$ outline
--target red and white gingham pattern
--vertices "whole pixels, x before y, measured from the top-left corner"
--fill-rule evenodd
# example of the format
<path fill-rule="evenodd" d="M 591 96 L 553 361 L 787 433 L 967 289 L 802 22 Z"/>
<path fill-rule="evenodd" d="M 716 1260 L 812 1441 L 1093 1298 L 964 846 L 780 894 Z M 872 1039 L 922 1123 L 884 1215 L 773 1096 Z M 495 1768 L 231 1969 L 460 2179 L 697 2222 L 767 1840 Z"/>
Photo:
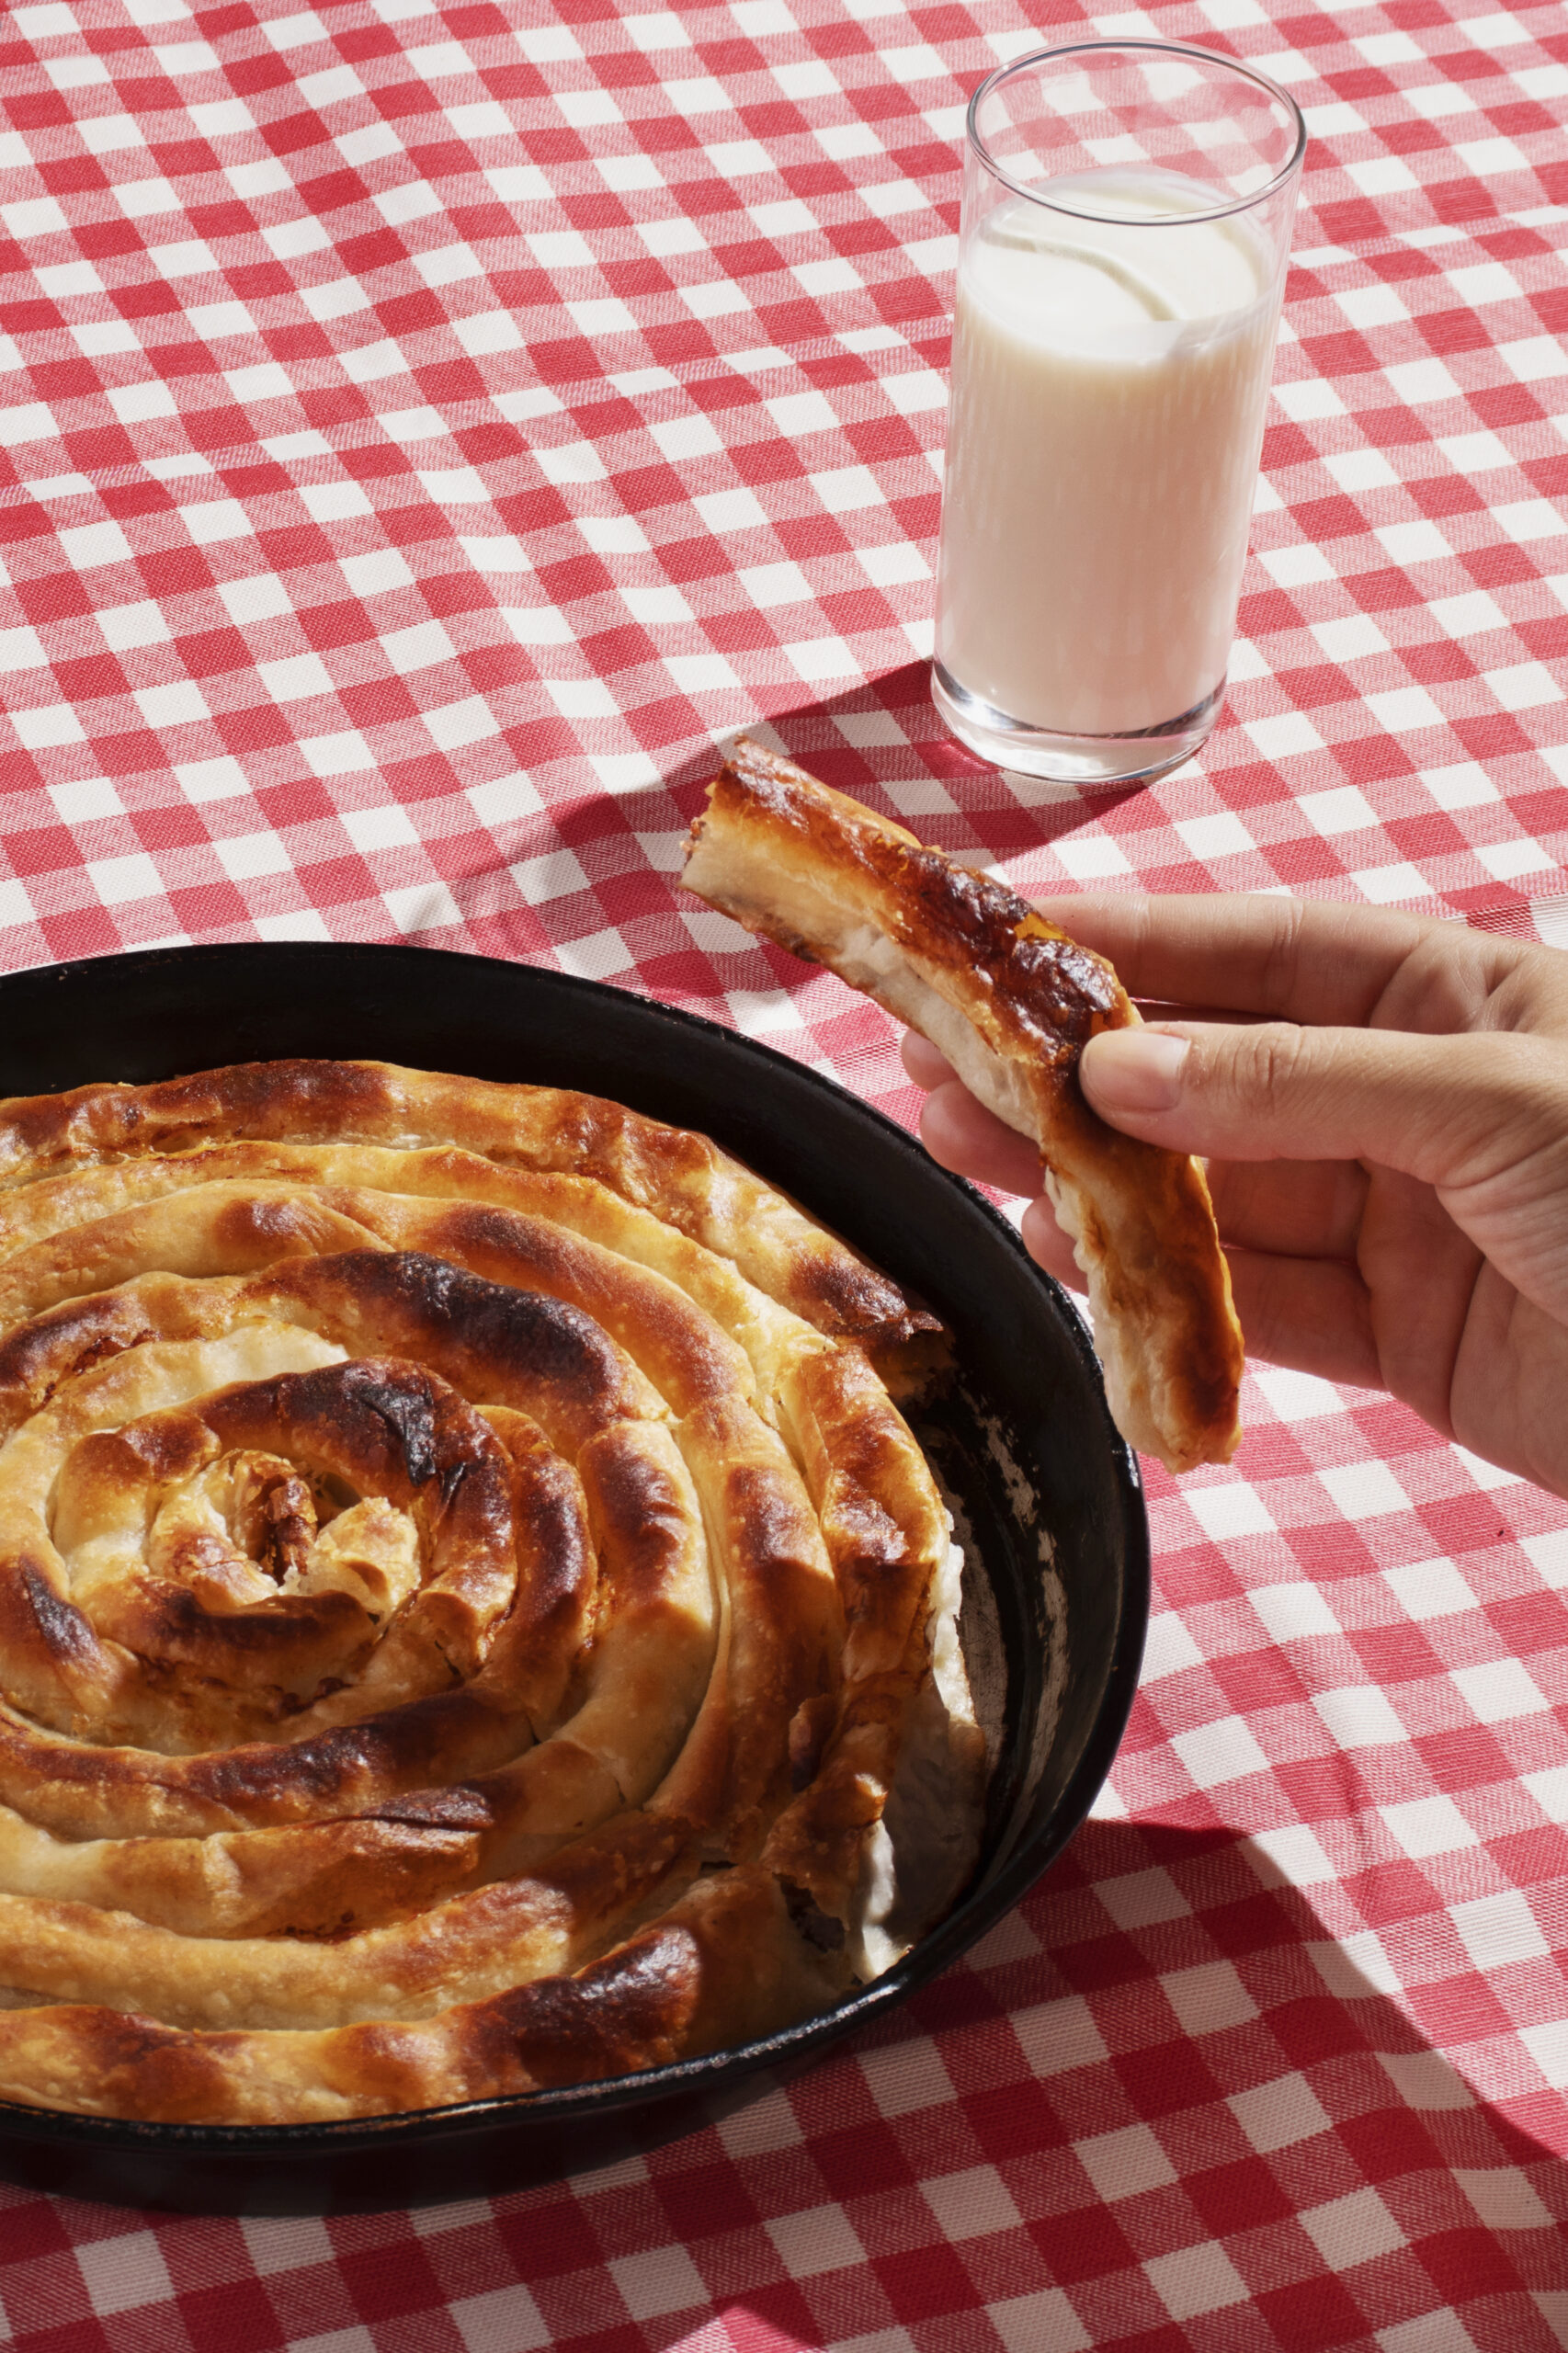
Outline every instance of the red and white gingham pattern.
<path fill-rule="evenodd" d="M 0 20 L 0 960 L 11 965 L 177 938 L 416 938 L 547 961 L 717 1012 L 909 1116 L 887 1022 L 672 891 L 680 837 L 719 733 L 759 722 L 825 773 L 1028 887 L 1245 887 L 1424 905 L 1568 940 L 1568 29 L 1561 11 L 1397 0 L 1324 13 L 1219 0 L 1085 18 L 1073 1 L 763 0 L 618 14 L 608 0 L 28 0 Z M 0 2190 L 0 2339 L 33 2353 L 1062 2353 L 1122 2346 L 1146 2353 L 1517 2353 L 1567 2343 L 1568 1509 L 1443 1445 L 1389 1403 L 1260 1369 L 1234 1472 L 1151 1481 L 1158 1600 L 1142 1694 L 1111 1786 L 1062 1865 L 980 1951 L 851 2054 L 680 2145 L 550 2190 L 409 2216 L 247 2223 L 142 2217 Z M 980 770 L 937 729 L 925 691 L 961 102 L 994 63 L 1083 30 L 1172 34 L 1236 50 L 1291 85 L 1313 134 L 1231 702 L 1201 761 L 1145 791 L 1089 801 Z"/>

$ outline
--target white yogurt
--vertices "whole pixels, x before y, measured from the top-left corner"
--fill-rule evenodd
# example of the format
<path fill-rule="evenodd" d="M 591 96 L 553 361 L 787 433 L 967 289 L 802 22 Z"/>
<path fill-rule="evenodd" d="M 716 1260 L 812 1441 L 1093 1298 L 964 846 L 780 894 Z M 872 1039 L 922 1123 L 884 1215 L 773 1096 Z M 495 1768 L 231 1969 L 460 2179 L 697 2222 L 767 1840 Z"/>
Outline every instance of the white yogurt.
<path fill-rule="evenodd" d="M 1014 197 L 997 205 L 969 241 L 959 272 L 943 515 L 937 654 L 951 678 L 1010 720 L 1068 734 L 1110 734 L 1157 727 L 1200 705 L 1223 680 L 1245 551 L 1274 342 L 1278 295 L 1268 251 L 1244 215 L 1193 222 L 1170 217 L 1220 199 L 1174 174 L 1107 170 L 1052 184 L 1056 198 L 1118 217 L 1093 221 Z"/>

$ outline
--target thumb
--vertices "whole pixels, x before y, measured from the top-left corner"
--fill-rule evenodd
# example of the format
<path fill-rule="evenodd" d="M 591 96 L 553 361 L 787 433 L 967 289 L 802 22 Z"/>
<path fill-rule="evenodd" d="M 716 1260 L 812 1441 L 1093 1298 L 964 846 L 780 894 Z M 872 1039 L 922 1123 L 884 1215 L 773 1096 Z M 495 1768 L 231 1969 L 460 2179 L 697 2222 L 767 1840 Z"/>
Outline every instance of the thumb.
<path fill-rule="evenodd" d="M 1129 1135 L 1182 1152 L 1233 1161 L 1362 1159 L 1442 1187 L 1479 1182 L 1542 1146 L 1562 1148 L 1568 1132 L 1568 1056 L 1550 1040 L 1508 1034 L 1427 1035 L 1361 1029 L 1302 1028 L 1288 1023 L 1219 1025 L 1182 1022 L 1134 1027 L 1097 1034 L 1085 1048 L 1080 1067 L 1084 1094 L 1096 1113 Z"/>

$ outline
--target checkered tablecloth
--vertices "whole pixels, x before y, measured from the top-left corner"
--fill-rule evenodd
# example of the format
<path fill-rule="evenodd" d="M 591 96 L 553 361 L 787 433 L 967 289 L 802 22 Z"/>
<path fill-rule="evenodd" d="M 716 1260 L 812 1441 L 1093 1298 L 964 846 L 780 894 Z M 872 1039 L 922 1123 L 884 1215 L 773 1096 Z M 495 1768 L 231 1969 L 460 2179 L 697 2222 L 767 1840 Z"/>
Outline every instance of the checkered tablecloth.
<path fill-rule="evenodd" d="M 741 0 L 668 10 L 606 0 L 28 0 L 0 16 L 0 961 L 11 966 L 177 938 L 408 938 L 553 963 L 732 1019 L 910 1118 L 888 1022 L 674 892 L 679 840 L 718 736 L 747 722 L 949 848 L 1000 864 L 1023 887 L 1262 888 L 1424 906 L 1568 942 L 1568 19 L 1559 6 L 1210 0 L 1086 18 L 1071 0 Z M 545 2191 L 377 2219 L 247 2222 L 152 2217 L 0 2190 L 0 2341 L 36 2353 L 1059 2353 L 1121 2346 L 1146 2353 L 1518 2353 L 1567 2343 L 1568 1507 L 1443 1445 L 1392 1404 L 1263 1367 L 1248 1380 L 1248 1436 L 1233 1471 L 1151 1480 L 1157 1605 L 1141 1698 L 1109 1789 L 1051 1878 L 960 1968 L 845 2056 L 681 2143 Z M 962 100 L 998 60 L 1091 29 L 1188 37 L 1256 59 L 1299 97 L 1313 134 L 1229 710 L 1199 763 L 1147 790 L 1089 801 L 982 770 L 939 734 L 925 691 Z"/>

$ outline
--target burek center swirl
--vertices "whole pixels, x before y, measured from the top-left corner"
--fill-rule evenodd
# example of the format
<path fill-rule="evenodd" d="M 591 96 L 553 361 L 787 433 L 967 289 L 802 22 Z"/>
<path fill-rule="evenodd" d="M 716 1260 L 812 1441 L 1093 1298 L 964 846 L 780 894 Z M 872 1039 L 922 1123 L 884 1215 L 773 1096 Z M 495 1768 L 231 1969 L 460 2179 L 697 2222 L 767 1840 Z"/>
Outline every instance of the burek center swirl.
<path fill-rule="evenodd" d="M 278 1063 L 0 1104 L 0 2097 L 139 2119 L 267 2123 L 396 2111 L 619 2074 L 745 2040 L 813 2012 L 886 1964 L 957 1894 L 976 1850 L 983 1765 L 956 1637 L 956 1553 L 929 1471 L 895 1404 L 941 1357 L 940 1327 L 883 1277 L 710 1142 L 588 1097 L 353 1063 Z"/>

